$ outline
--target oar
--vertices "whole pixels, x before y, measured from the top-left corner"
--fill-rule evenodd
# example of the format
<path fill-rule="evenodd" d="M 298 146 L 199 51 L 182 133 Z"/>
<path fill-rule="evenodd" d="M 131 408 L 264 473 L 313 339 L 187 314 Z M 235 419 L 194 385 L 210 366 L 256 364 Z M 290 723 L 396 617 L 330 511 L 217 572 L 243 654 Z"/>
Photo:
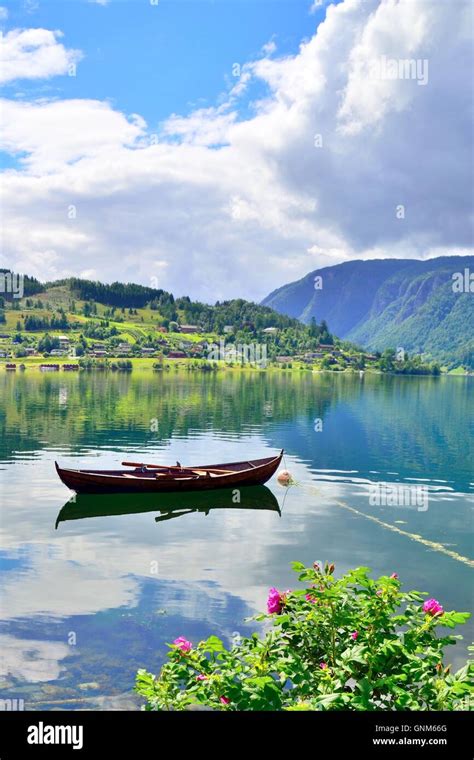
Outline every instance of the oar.
<path fill-rule="evenodd" d="M 170 466 L 150 464 L 146 464 L 142 462 L 139 463 L 135 462 L 122 462 L 122 466 L 135 467 L 146 467 L 156 469 L 162 469 L 171 470 L 178 469 L 176 470 L 189 469 L 185 468 L 176 466 Z"/>
<path fill-rule="evenodd" d="M 192 472 L 197 471 L 219 473 L 226 474 L 230 474 L 236 471 L 232 470 L 228 470 L 217 468 L 202 468 L 198 467 L 196 468 L 188 467 L 168 466 L 151 464 L 128 462 L 122 462 L 122 466 L 135 467 L 146 467 L 150 469 L 171 470 L 177 470 L 180 472 Z"/>

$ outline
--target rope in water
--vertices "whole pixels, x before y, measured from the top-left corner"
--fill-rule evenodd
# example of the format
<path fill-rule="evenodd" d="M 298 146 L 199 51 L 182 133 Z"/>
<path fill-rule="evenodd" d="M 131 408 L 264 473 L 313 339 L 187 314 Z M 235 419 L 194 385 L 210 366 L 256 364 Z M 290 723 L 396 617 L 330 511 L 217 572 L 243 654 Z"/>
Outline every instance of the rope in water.
<path fill-rule="evenodd" d="M 442 544 L 428 540 L 417 534 L 410 533 L 391 524 L 385 522 L 376 517 L 367 514 L 350 506 L 343 502 L 336 500 L 332 500 L 336 505 L 353 513 L 358 516 L 363 517 L 391 531 L 415 541 L 433 550 L 446 555 L 457 561 L 461 562 L 470 567 L 474 568 L 474 561 L 454 551 L 447 548 Z"/>

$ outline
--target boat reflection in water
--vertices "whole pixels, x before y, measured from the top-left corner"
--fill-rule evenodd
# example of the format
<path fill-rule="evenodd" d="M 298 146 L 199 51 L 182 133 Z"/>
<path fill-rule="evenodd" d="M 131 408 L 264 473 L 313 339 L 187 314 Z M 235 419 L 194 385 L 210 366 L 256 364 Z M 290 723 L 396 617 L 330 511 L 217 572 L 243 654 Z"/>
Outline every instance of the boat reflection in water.
<path fill-rule="evenodd" d="M 189 514 L 200 512 L 207 516 L 212 509 L 238 509 L 274 511 L 281 515 L 279 504 L 273 493 L 265 486 L 249 486 L 238 489 L 222 489 L 214 491 L 181 494 L 177 493 L 147 494 L 78 494 L 64 505 L 58 514 L 55 525 L 56 529 L 61 522 L 97 517 L 137 514 L 148 512 L 160 512 L 155 518 L 156 523 Z"/>

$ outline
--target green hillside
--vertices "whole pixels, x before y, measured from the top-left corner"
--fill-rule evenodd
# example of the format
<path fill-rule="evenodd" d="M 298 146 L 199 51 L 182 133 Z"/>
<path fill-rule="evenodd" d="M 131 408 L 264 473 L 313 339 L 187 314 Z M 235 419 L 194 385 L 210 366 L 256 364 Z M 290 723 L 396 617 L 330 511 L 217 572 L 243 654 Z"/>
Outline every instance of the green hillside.
<path fill-rule="evenodd" d="M 73 364 L 77 359 L 81 368 L 127 370 L 147 362 L 160 369 L 178 361 L 207 369 L 219 366 L 252 366 L 261 368 L 272 364 L 285 369 L 293 368 L 338 371 L 358 371 L 368 369 L 375 371 L 416 374 L 438 374 L 440 369 L 436 363 L 425 362 L 414 352 L 400 360 L 393 351 L 369 353 L 348 341 L 342 341 L 330 332 L 325 320 L 318 321 L 311 317 L 308 324 L 293 317 L 279 313 L 268 306 L 237 299 L 211 305 L 193 301 L 188 297 L 174 298 L 171 293 L 131 283 L 106 284 L 74 278 L 45 283 L 25 277 L 23 298 L 6 293 L 0 297 L 0 362 L 6 365 L 16 359 L 31 366 L 39 366 L 45 358 L 52 363 Z"/>
<path fill-rule="evenodd" d="M 421 261 L 395 259 L 387 260 L 353 261 L 315 271 L 300 280 L 278 289 L 264 299 L 263 304 L 308 323 L 311 318 L 326 320 L 337 335 L 373 351 L 382 351 L 391 347 L 403 347 L 405 351 L 439 361 L 450 367 L 463 366 L 473 369 L 474 297 L 472 290 L 457 293 L 453 289 L 453 275 L 467 270 L 474 275 L 474 256 L 462 257 L 443 257 Z M 315 288 L 315 277 L 321 277 L 319 289 Z"/>
<path fill-rule="evenodd" d="M 281 356 L 293 356 L 316 350 L 320 342 L 331 346 L 335 340 L 324 323 L 306 325 L 295 319 L 278 313 L 268 307 L 238 299 L 210 305 L 192 301 L 187 297 L 175 299 L 171 293 L 130 283 L 106 284 L 73 278 L 43 284 L 25 277 L 23 298 L 15 298 L 11 292 L 0 293 L 0 353 L 2 359 L 70 355 L 100 359 L 115 357 L 135 358 L 140 357 L 205 359 L 209 356 L 208 344 L 232 346 L 264 346 L 269 361 Z"/>
<path fill-rule="evenodd" d="M 451 282 L 428 273 L 414 279 L 406 289 L 402 286 L 402 293 L 390 303 L 389 299 L 392 282 L 388 283 L 380 289 L 377 300 L 368 319 L 348 333 L 348 338 L 360 344 L 369 346 L 372 350 L 382 350 L 388 346 L 403 346 L 407 351 L 428 355 L 450 365 L 465 365 L 474 368 L 474 293 L 453 293 Z"/>

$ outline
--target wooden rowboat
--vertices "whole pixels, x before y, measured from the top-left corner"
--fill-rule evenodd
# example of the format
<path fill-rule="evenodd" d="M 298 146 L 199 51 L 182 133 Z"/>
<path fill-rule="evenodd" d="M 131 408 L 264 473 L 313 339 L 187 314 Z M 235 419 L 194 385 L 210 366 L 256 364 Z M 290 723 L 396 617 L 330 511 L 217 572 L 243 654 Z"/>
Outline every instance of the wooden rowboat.
<path fill-rule="evenodd" d="M 222 464 L 204 465 L 193 467 L 171 466 L 126 462 L 121 465 L 135 468 L 131 470 L 79 470 L 62 468 L 55 462 L 57 473 L 64 484 L 78 493 L 142 493 L 200 491 L 241 486 L 261 485 L 268 481 L 276 471 L 282 459 L 283 450 L 277 456 L 254 460 Z"/>

